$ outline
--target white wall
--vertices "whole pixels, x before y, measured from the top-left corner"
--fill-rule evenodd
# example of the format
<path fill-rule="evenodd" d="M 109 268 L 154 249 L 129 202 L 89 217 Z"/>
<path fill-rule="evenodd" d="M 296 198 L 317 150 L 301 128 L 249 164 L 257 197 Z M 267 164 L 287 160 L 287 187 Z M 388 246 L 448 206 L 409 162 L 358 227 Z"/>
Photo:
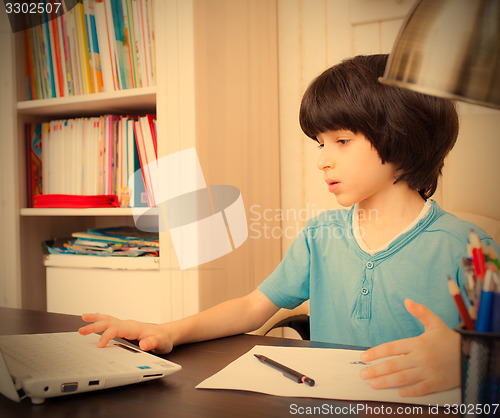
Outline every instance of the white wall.
<path fill-rule="evenodd" d="M 457 143 L 447 159 L 443 176 L 443 204 L 451 211 L 469 212 L 493 218 L 500 221 L 500 189 L 499 185 L 500 175 L 500 111 L 478 106 L 459 103 L 460 131 Z M 496 237 L 497 243 L 500 238 Z"/>
<path fill-rule="evenodd" d="M 322 180 L 322 173 L 315 167 L 319 152 L 315 143 L 302 134 L 298 122 L 298 113 L 301 96 L 312 79 L 325 69 L 348 57 L 360 54 L 389 53 L 405 17 L 415 0 L 279 0 L 278 4 L 280 108 L 281 172 L 283 218 L 283 251 L 287 249 L 293 239 L 293 234 L 299 231 L 305 220 L 315 215 L 321 210 L 339 207 L 332 195 L 328 193 Z M 500 112 L 471 105 L 459 105 L 462 127 L 457 144 L 446 161 L 442 184 L 433 198 L 444 208 L 451 211 L 468 211 L 500 220 L 500 195 L 497 183 L 500 178 L 500 139 L 497 134 L 500 130 Z"/>

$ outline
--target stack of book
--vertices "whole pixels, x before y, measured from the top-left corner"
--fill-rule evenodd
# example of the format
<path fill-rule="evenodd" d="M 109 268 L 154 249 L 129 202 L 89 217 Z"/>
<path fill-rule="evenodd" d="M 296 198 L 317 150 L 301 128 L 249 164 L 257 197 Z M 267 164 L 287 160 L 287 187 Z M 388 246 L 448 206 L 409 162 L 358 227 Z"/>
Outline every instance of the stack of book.
<path fill-rule="evenodd" d="M 89 229 L 86 231 L 73 233 L 71 239 L 65 239 L 53 240 L 45 243 L 46 250 L 50 254 L 59 254 L 90 255 L 108 257 L 124 256 L 128 257 L 147 256 L 159 257 L 159 238 L 157 233 L 144 232 L 130 227 L 111 227 L 113 228 Z"/>
<path fill-rule="evenodd" d="M 99 117 L 59 120 L 37 124 L 26 124 L 26 133 L 28 196 L 28 205 L 36 207 L 33 203 L 37 195 L 117 195 L 122 206 L 138 207 L 143 206 L 153 206 L 149 191 L 151 183 L 147 175 L 148 164 L 157 160 L 156 120 L 155 115 L 135 116 L 104 115 Z M 127 201 L 124 205 L 124 195 Z"/>
<path fill-rule="evenodd" d="M 153 0 L 76 0 L 76 5 L 58 17 L 55 12 L 48 16 L 45 23 L 35 26 L 25 31 L 26 59 L 26 100 L 43 99 L 133 88 L 155 86 L 156 80 L 155 50 L 154 37 Z"/>

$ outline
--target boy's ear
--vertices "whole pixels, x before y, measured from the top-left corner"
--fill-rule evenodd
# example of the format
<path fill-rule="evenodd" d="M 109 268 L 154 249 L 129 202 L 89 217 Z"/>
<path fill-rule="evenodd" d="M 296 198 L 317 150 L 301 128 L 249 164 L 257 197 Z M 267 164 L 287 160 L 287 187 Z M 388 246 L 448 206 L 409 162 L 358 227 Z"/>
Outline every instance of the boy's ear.
<path fill-rule="evenodd" d="M 400 181 L 403 174 L 403 169 L 402 169 L 399 167 L 395 169 L 394 176 L 394 184 Z"/>
<path fill-rule="evenodd" d="M 394 180 L 394 184 L 395 184 L 400 181 L 400 177 L 402 173 L 400 169 L 397 169 L 394 173 L 394 177 L 393 175 Z"/>

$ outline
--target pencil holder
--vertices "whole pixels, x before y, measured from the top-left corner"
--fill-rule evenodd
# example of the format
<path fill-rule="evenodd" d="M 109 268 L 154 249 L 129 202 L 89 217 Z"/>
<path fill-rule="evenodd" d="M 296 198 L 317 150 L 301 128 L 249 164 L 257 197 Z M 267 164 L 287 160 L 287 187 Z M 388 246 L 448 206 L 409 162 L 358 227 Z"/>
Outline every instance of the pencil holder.
<path fill-rule="evenodd" d="M 500 333 L 480 333 L 473 331 L 465 330 L 461 324 L 455 329 L 461 334 L 461 372 L 462 408 L 461 412 L 463 417 L 489 417 L 498 416 L 499 409 L 498 405 L 500 401 Z"/>

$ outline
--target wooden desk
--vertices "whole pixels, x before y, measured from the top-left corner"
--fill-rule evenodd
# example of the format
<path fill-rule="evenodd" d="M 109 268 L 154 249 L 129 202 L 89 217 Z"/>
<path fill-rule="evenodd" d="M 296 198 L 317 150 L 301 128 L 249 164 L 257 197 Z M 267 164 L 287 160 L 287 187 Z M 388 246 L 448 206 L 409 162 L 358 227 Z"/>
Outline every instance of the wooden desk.
<path fill-rule="evenodd" d="M 449 416 L 440 411 L 439 415 L 429 413 L 427 405 L 422 407 L 422 412 L 410 414 L 397 413 L 396 407 L 414 408 L 419 406 L 387 403 L 340 401 L 316 399 L 279 397 L 242 391 L 210 390 L 198 390 L 194 388 L 197 384 L 218 371 L 256 345 L 289 346 L 323 346 L 337 347 L 333 345 L 319 345 L 304 341 L 249 335 L 241 335 L 233 337 L 176 347 L 173 352 L 163 357 L 182 365 L 182 371 L 163 379 L 127 386 L 94 392 L 47 399 L 42 405 L 33 405 L 29 399 L 25 399 L 20 403 L 15 403 L 0 395 L 0 418 L 43 417 L 51 418 L 66 417 L 91 418 L 138 417 L 150 418 L 165 417 L 254 417 L 309 416 L 313 415 L 313 408 L 317 408 L 315 416 L 354 415 L 363 417 L 386 415 L 381 413 L 392 407 L 392 415 L 435 416 Z M 83 323 L 79 317 L 16 309 L 0 308 L 0 335 L 12 334 L 76 331 Z M 335 408 L 344 408 L 344 414 L 335 414 Z M 359 412 L 357 407 L 364 407 Z"/>

